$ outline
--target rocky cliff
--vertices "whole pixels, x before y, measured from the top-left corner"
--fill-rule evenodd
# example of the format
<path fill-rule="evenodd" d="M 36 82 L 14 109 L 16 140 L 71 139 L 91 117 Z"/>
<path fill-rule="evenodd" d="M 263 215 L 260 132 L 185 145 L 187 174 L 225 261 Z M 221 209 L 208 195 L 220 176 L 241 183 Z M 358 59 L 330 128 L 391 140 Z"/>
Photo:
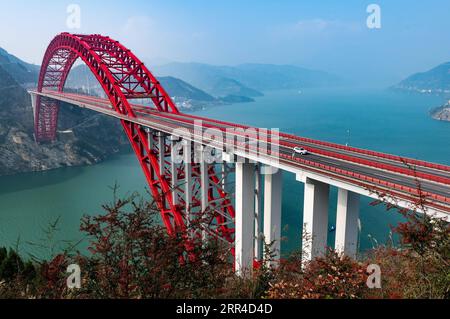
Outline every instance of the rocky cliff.
<path fill-rule="evenodd" d="M 33 133 L 33 117 L 30 96 L 10 74 L 0 67 L 0 175 L 6 175 L 25 172 L 53 169 L 69 166 L 92 164 L 102 160 L 112 154 L 117 152 L 127 144 L 119 122 L 101 115 L 95 114 L 88 110 L 79 109 L 65 104 L 61 105 L 60 117 L 58 130 L 60 134 L 56 143 L 39 145 L 35 143 Z"/>
<path fill-rule="evenodd" d="M 433 109 L 430 113 L 433 118 L 437 120 L 450 121 L 450 99 L 448 102 L 440 107 Z"/>

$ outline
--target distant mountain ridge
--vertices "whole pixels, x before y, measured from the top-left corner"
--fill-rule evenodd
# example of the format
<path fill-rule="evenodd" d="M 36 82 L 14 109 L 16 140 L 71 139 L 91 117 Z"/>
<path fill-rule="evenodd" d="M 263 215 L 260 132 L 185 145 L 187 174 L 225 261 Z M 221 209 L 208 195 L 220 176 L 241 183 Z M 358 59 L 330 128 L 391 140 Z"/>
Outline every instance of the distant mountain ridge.
<path fill-rule="evenodd" d="M 227 80 L 232 79 L 235 85 L 256 91 L 264 91 L 284 89 L 298 89 L 341 85 L 344 82 L 337 76 L 321 71 L 312 70 L 291 65 L 257 64 L 245 64 L 234 66 L 218 66 L 199 63 L 183 63 L 175 62 L 164 65 L 152 67 L 156 74 L 162 76 L 173 76 L 188 82 L 197 87 L 211 94 L 219 88 L 221 82 L 225 84 Z M 235 94 L 235 92 L 230 92 L 227 94 Z"/>
<path fill-rule="evenodd" d="M 0 66 L 7 72 L 20 84 L 24 85 L 29 84 L 36 83 L 38 78 L 40 67 L 37 65 L 30 64 L 25 62 L 10 54 L 4 49 L 0 48 Z"/>
<path fill-rule="evenodd" d="M 180 79 L 170 76 L 157 76 L 158 80 L 180 109 L 193 111 L 199 109 L 211 106 L 224 104 L 250 102 L 254 100 L 242 93 L 247 93 L 253 96 L 259 96 L 259 92 L 239 86 L 234 86 L 233 90 L 223 91 L 222 94 L 214 96 Z M 103 90 L 95 77 L 85 65 L 78 65 L 73 68 L 69 74 L 66 85 L 67 88 L 80 89 L 87 93 L 102 96 L 104 95 Z M 227 80 L 230 83 L 234 84 L 232 80 Z M 235 94 L 230 94 L 229 91 L 237 93 Z M 242 94 L 237 94 L 239 92 Z"/>
<path fill-rule="evenodd" d="M 10 54 L 6 50 L 0 49 L 0 121 L 0 175 L 5 175 L 31 171 L 45 170 L 68 166 L 91 164 L 100 161 L 117 152 L 128 144 L 120 126 L 120 122 L 93 112 L 63 103 L 60 112 L 58 124 L 58 141 L 50 144 L 36 144 L 33 137 L 33 115 L 30 98 L 25 89 L 27 87 L 36 86 L 40 68 L 39 66 L 27 63 Z M 260 90 L 313 87 L 337 82 L 336 78 L 325 73 L 288 66 L 260 65 L 252 64 L 235 67 L 226 67 L 197 64 L 198 65 L 187 65 L 188 72 L 180 72 L 179 68 L 175 68 L 175 72 L 157 78 L 178 106 L 184 110 L 194 110 L 211 106 L 250 102 L 256 97 L 263 95 Z M 95 77 L 83 63 L 75 66 L 71 71 L 66 84 L 67 90 L 83 91 L 93 95 L 104 96 L 104 92 Z M 177 74 L 191 74 L 194 81 L 177 78 Z M 201 83 L 208 91 L 193 83 Z"/>
<path fill-rule="evenodd" d="M 211 89 L 211 93 L 216 96 L 221 97 L 232 96 L 255 97 L 260 97 L 264 94 L 256 90 L 248 87 L 237 81 L 233 79 L 224 77 L 217 80 Z"/>
<path fill-rule="evenodd" d="M 342 80 L 337 76 L 321 71 L 312 70 L 291 65 L 257 64 L 243 64 L 235 66 L 221 66 L 198 63 L 181 63 L 176 62 L 150 68 L 153 73 L 159 76 L 176 78 L 182 80 L 214 97 L 224 97 L 228 95 L 248 97 L 258 97 L 263 95 L 262 91 L 282 89 L 299 89 L 313 87 L 335 86 L 342 84 Z M 39 75 L 40 66 L 27 63 L 10 54 L 0 47 L 0 66 L 14 77 L 16 81 L 22 85 L 36 83 Z M 79 65 L 72 69 L 68 81 L 69 86 L 84 87 L 95 86 L 97 82 L 95 78 L 90 72 L 86 72 L 86 68 Z"/>
<path fill-rule="evenodd" d="M 434 68 L 425 72 L 416 73 L 410 76 L 399 83 L 391 88 L 396 90 L 414 92 L 422 93 L 441 94 L 450 95 L 450 61 L 445 63 L 441 64 Z"/>
<path fill-rule="evenodd" d="M 184 97 L 190 99 L 201 101 L 208 101 L 210 102 L 215 100 L 215 98 L 209 94 L 193 86 L 186 82 L 171 76 L 165 77 L 159 77 L 158 79 L 164 89 L 167 91 L 169 95 L 173 96 Z"/>

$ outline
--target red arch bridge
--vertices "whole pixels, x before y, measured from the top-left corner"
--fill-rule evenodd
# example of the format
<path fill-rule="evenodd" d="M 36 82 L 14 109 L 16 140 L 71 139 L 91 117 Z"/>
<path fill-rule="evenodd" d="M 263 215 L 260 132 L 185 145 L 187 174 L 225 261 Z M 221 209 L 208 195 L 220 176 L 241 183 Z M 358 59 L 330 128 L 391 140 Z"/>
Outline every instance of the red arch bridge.
<path fill-rule="evenodd" d="M 338 187 L 336 234 L 335 249 L 351 256 L 356 254 L 360 195 L 385 200 L 399 207 L 417 209 L 422 212 L 447 218 L 450 211 L 450 167 L 418 160 L 314 140 L 283 133 L 181 113 L 158 81 L 147 68 L 132 52 L 117 41 L 105 36 L 62 33 L 56 36 L 49 45 L 43 60 L 37 89 L 31 91 L 35 120 L 35 138 L 38 143 L 56 140 L 59 105 L 62 101 L 114 117 L 120 121 L 141 166 L 151 192 L 169 234 L 185 229 L 194 216 L 205 215 L 210 216 L 207 223 L 203 223 L 202 236 L 218 238 L 233 247 L 236 268 L 238 272 L 250 266 L 254 258 L 261 258 L 263 241 L 273 244 L 278 258 L 281 225 L 282 171 L 295 173 L 298 181 L 305 183 L 303 218 L 303 228 L 311 239 L 302 249 L 307 259 L 324 253 L 327 240 L 328 209 L 330 186 Z M 64 92 L 64 87 L 68 75 L 76 59 L 81 59 L 95 76 L 103 89 L 106 98 Z M 294 147 L 306 149 L 309 154 L 293 156 Z"/>

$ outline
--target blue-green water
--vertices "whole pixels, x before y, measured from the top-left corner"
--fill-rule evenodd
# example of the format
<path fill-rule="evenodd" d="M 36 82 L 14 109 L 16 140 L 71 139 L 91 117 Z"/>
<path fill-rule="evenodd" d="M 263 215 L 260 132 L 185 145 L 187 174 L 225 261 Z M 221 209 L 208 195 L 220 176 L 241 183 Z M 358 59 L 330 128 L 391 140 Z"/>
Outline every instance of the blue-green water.
<path fill-rule="evenodd" d="M 272 92 L 252 103 L 218 107 L 197 113 L 204 116 L 269 128 L 279 128 L 283 131 L 314 138 L 391 153 L 442 163 L 450 165 L 450 123 L 432 120 L 428 114 L 429 109 L 444 102 L 440 97 L 398 94 L 385 91 L 340 89 L 336 90 L 304 90 L 301 95 L 296 91 L 286 91 Z M 51 222 L 60 216 L 59 229 L 55 241 L 80 239 L 79 222 L 83 214 L 97 214 L 101 212 L 101 204 L 112 200 L 111 186 L 118 182 L 121 194 L 134 191 L 144 194 L 146 184 L 137 162 L 133 154 L 122 154 L 100 164 L 89 167 L 68 168 L 40 173 L 24 174 L 0 178 L 0 245 L 14 245 L 18 240 L 23 251 L 35 251 L 27 242 L 48 242 L 42 230 Z M 283 223 L 286 227 L 284 234 L 288 239 L 282 244 L 285 251 L 299 247 L 302 212 L 303 185 L 295 181 L 293 174 L 284 174 Z M 401 218 L 394 213 L 385 211 L 382 207 L 373 207 L 368 204 L 371 200 L 363 198 L 361 206 L 361 249 L 371 247 L 370 235 L 382 243 L 388 239 L 390 225 L 396 224 Z M 336 192 L 333 188 L 330 208 L 335 207 Z M 334 224 L 335 217 L 331 214 L 330 225 Z M 39 249 L 38 254 L 49 253 Z M 330 245 L 334 239 L 331 232 Z"/>

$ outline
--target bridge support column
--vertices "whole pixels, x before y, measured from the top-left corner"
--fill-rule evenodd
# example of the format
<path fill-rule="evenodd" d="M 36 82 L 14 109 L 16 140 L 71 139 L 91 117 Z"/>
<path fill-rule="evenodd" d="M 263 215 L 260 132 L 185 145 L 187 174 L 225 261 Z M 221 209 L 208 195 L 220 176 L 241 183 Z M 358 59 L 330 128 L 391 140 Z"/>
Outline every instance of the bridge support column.
<path fill-rule="evenodd" d="M 32 108 L 34 123 L 35 126 L 36 124 L 36 112 L 37 96 L 39 95 L 32 93 L 30 93 Z M 37 141 L 36 130 L 34 130 L 34 137 L 36 143 Z"/>
<path fill-rule="evenodd" d="M 254 243 L 255 253 L 254 255 L 257 261 L 262 259 L 263 238 L 262 225 L 261 195 L 261 175 L 260 164 L 256 164 L 255 167 L 255 224 L 254 228 L 255 234 L 255 245 Z"/>
<path fill-rule="evenodd" d="M 228 174 L 227 167 L 228 164 L 224 161 L 223 161 L 220 166 L 221 166 L 221 185 L 223 190 L 226 191 L 227 191 Z"/>
<path fill-rule="evenodd" d="M 185 183 L 185 206 L 186 204 L 185 211 L 185 217 L 187 222 L 187 226 L 189 226 L 191 218 L 191 214 L 192 196 L 193 195 L 192 190 L 192 186 L 193 182 L 192 177 L 192 153 L 191 142 L 187 140 L 184 140 L 184 151 L 183 149 L 184 157 L 184 161 Z"/>
<path fill-rule="evenodd" d="M 177 153 L 178 150 L 177 145 L 180 139 L 179 138 L 175 136 L 171 136 L 170 138 L 171 144 L 171 169 L 172 181 L 171 185 L 172 189 L 172 198 L 175 206 L 176 205 L 178 204 L 178 171 L 177 160 L 179 156 Z"/>
<path fill-rule="evenodd" d="M 36 116 L 35 111 L 36 107 L 37 95 L 33 93 L 30 93 L 31 100 L 33 113 L 34 118 Z"/>
<path fill-rule="evenodd" d="M 145 130 L 147 134 L 147 138 L 148 146 L 150 151 L 153 151 L 154 146 L 153 131 L 151 128 L 146 128 Z"/>
<path fill-rule="evenodd" d="M 281 170 L 272 167 L 265 167 L 264 184 L 264 239 L 266 245 L 271 245 L 271 250 L 274 255 L 272 265 L 280 258 L 281 225 L 282 194 L 282 174 Z M 273 171 L 269 172 L 269 168 Z M 266 256 L 267 259 L 270 256 Z"/>
<path fill-rule="evenodd" d="M 209 213 L 208 209 L 209 207 L 209 201 L 208 194 L 210 187 L 209 170 L 209 166 L 205 152 L 207 148 L 203 145 L 200 145 L 200 152 L 201 150 L 200 158 L 200 162 L 201 196 L 201 203 L 202 217 L 205 213 Z M 202 231 L 202 236 L 205 241 L 206 238 L 206 231 Z M 204 229 L 209 225 L 203 225 Z"/>
<path fill-rule="evenodd" d="M 357 253 L 358 229 L 359 207 L 359 195 L 347 190 L 339 188 L 338 192 L 336 226 L 335 248 L 337 252 L 342 253 L 350 257 L 355 258 Z"/>
<path fill-rule="evenodd" d="M 255 195 L 254 191 L 255 187 L 255 171 L 254 164 L 247 162 L 238 162 L 236 165 L 235 181 L 236 185 L 235 204 L 236 209 L 235 224 L 235 269 L 237 274 L 242 276 L 252 271 L 254 252 L 254 241 Z"/>
<path fill-rule="evenodd" d="M 158 132 L 157 134 L 158 138 L 159 158 L 159 169 L 162 176 L 164 176 L 165 172 L 165 134 L 162 132 Z"/>
<path fill-rule="evenodd" d="M 302 244 L 302 252 L 305 260 L 311 260 L 316 257 L 324 255 L 327 245 L 328 223 L 329 191 L 329 184 L 306 178 L 305 184 L 304 197 L 303 233 Z"/>

